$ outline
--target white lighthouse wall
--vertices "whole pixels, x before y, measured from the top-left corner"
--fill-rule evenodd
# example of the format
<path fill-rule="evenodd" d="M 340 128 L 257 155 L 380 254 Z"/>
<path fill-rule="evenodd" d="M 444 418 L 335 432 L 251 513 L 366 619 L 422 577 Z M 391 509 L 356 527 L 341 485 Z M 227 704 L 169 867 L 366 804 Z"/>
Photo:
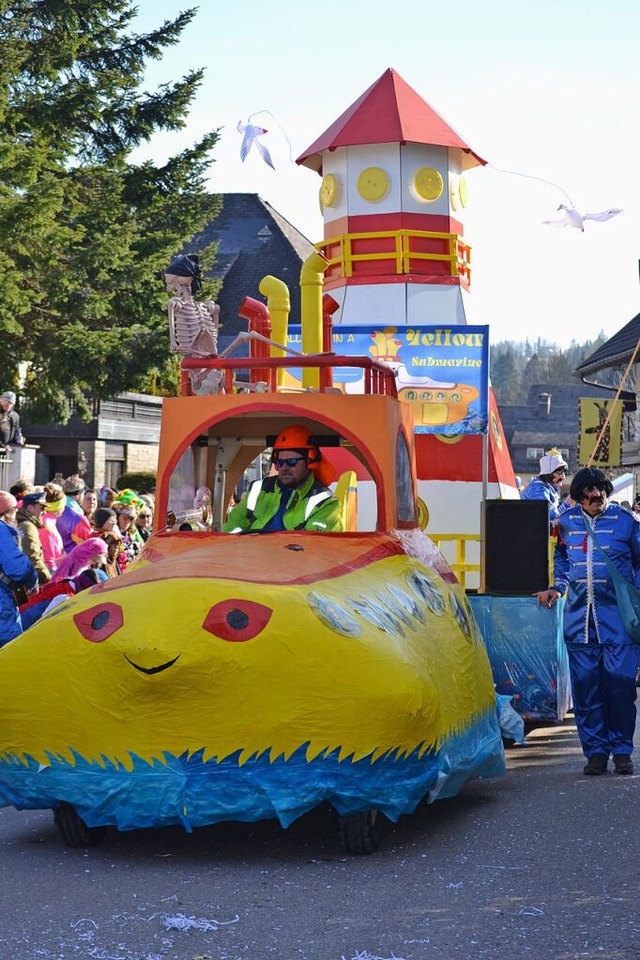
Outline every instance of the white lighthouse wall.
<path fill-rule="evenodd" d="M 407 143 L 401 147 L 402 212 L 435 215 L 450 216 L 449 188 L 448 151 L 445 147 Z M 411 186 L 416 174 L 421 168 L 430 167 L 436 169 L 441 175 L 443 179 L 443 190 L 439 198 L 433 201 L 422 200 L 412 191 Z"/>
<path fill-rule="evenodd" d="M 410 325 L 417 325 L 421 324 L 434 325 L 448 324 L 455 325 L 467 323 L 461 288 L 457 285 L 435 284 L 411 284 L 407 286 L 407 295 L 406 322 Z"/>
<path fill-rule="evenodd" d="M 397 213 L 401 208 L 402 185 L 401 180 L 400 147 L 397 143 L 347 147 L 347 209 L 350 217 L 363 215 Z M 388 177 L 389 183 L 387 192 L 380 200 L 369 201 L 360 196 L 357 187 L 357 180 L 361 173 L 370 166 L 382 169 Z"/>
<path fill-rule="evenodd" d="M 333 327 L 343 324 L 358 324 L 378 326 L 400 325 L 405 323 L 406 311 L 406 286 L 402 283 L 392 283 L 390 284 L 370 284 L 345 286 L 331 290 L 331 295 L 340 305 L 340 310 L 333 315 Z"/>
<path fill-rule="evenodd" d="M 340 306 L 333 317 L 333 326 L 359 324 L 382 326 L 464 324 L 468 322 L 460 287 L 443 284 L 366 283 L 350 285 L 332 289 L 330 294 Z"/>

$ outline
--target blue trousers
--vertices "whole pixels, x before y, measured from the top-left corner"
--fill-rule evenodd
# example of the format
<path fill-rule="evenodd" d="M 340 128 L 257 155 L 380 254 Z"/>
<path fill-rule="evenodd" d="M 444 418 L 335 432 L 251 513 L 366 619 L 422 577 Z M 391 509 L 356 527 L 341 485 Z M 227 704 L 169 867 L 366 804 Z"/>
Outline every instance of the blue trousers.
<path fill-rule="evenodd" d="M 633 742 L 636 720 L 636 676 L 640 660 L 640 643 L 583 643 L 567 642 L 567 646 L 575 717 L 578 734 L 585 756 L 619 754 L 630 755 L 633 751 Z"/>

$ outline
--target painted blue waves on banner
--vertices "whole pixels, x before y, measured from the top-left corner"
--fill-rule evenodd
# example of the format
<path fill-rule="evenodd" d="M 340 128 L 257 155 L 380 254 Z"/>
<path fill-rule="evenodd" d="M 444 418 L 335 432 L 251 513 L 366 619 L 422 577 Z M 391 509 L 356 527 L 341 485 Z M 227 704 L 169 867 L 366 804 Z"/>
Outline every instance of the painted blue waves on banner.
<path fill-rule="evenodd" d="M 334 349 L 343 355 L 368 356 L 386 363 L 395 371 L 399 398 L 413 406 L 415 433 L 432 433 L 450 436 L 486 433 L 488 421 L 489 326 L 444 325 L 402 326 L 385 326 L 354 325 L 334 327 L 332 333 Z M 362 393 L 364 383 L 363 370 L 344 368 L 334 371 L 334 383 L 348 393 Z M 288 345 L 299 350 L 301 346 L 301 330 L 299 326 L 289 326 Z M 301 381 L 301 371 L 292 366 L 287 372 L 295 381 Z"/>

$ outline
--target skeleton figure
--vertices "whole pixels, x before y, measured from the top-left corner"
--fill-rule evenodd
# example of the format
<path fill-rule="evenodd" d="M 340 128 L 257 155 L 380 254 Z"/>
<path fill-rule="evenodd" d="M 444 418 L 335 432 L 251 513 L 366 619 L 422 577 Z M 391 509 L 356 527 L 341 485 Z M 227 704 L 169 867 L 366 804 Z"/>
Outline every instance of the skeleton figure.
<path fill-rule="evenodd" d="M 219 306 L 212 301 L 197 302 L 194 295 L 200 288 L 200 269 L 196 257 L 187 255 L 179 255 L 172 260 L 164 274 L 167 291 L 174 294 L 168 302 L 168 309 L 171 352 L 193 357 L 217 356 L 217 345 L 219 318 Z M 192 388 L 197 394 L 206 376 L 206 370 L 191 370 L 190 375 Z M 204 392 L 217 392 L 210 389 Z"/>
<path fill-rule="evenodd" d="M 182 255 L 173 259 L 164 274 L 168 292 L 175 294 L 168 302 L 168 308 L 171 344 L 171 351 L 191 356 L 217 356 L 217 343 L 219 308 L 213 301 L 197 302 L 193 296 L 200 288 L 200 268 L 194 256 Z"/>

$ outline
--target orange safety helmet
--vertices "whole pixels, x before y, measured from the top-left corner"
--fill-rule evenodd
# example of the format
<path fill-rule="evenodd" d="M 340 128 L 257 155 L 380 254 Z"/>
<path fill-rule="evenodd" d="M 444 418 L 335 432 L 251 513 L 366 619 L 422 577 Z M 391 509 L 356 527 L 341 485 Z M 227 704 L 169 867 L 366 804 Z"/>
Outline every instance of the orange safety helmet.
<path fill-rule="evenodd" d="M 310 431 L 304 426 L 300 424 L 292 424 L 281 431 L 274 442 L 272 450 L 272 459 L 274 459 L 277 450 L 298 450 L 302 452 L 307 452 L 307 465 L 310 470 L 314 471 L 322 484 L 329 485 L 335 477 L 335 470 L 331 464 L 323 458 L 318 446 L 313 440 Z"/>

